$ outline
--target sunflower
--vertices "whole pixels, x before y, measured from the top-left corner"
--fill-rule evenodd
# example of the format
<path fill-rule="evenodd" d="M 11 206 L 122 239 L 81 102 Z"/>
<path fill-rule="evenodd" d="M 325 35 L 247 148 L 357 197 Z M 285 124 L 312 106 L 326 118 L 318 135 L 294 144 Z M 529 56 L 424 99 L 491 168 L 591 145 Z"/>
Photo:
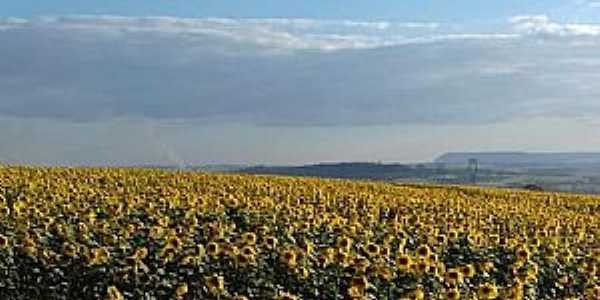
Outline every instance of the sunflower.
<path fill-rule="evenodd" d="M 255 262 L 256 258 L 254 254 L 247 255 L 242 253 L 238 253 L 234 258 L 235 263 L 239 266 L 245 267 L 246 266 L 253 265 Z"/>
<path fill-rule="evenodd" d="M 278 242 L 278 240 L 276 237 L 272 236 L 268 236 L 264 238 L 263 245 L 266 248 L 271 250 L 275 248 Z"/>
<path fill-rule="evenodd" d="M 145 259 L 148 255 L 148 249 L 144 247 L 140 248 L 137 248 L 133 255 L 133 257 L 136 259 L 141 260 Z"/>
<path fill-rule="evenodd" d="M 500 242 L 500 234 L 493 232 L 495 233 L 488 233 L 487 236 L 487 240 L 488 244 L 490 244 L 494 246 L 498 245 Z M 484 231 L 485 233 L 485 230 Z"/>
<path fill-rule="evenodd" d="M 332 259 L 329 256 L 325 255 L 320 255 L 318 256 L 317 257 L 317 261 L 318 265 L 322 268 L 326 268 L 328 266 L 332 263 Z"/>
<path fill-rule="evenodd" d="M 311 241 L 305 240 L 301 243 L 301 248 L 307 255 L 311 254 L 314 250 L 315 246 Z"/>
<path fill-rule="evenodd" d="M 160 239 L 164 236 L 165 232 L 165 229 L 161 226 L 155 225 L 157 226 L 153 226 L 150 230 L 149 235 L 152 239 Z"/>
<path fill-rule="evenodd" d="M 219 275 L 213 275 L 211 276 L 206 276 L 204 279 L 205 285 L 208 290 L 211 294 L 216 296 L 225 294 L 225 286 L 224 277 Z"/>
<path fill-rule="evenodd" d="M 214 242 L 209 242 L 206 247 L 206 253 L 210 256 L 214 257 L 219 255 L 220 253 L 220 248 L 218 243 Z"/>
<path fill-rule="evenodd" d="M 301 299 L 299 297 L 289 293 L 285 292 L 279 292 L 277 296 L 273 299 L 278 300 L 297 300 Z"/>
<path fill-rule="evenodd" d="M 438 265 L 434 263 L 429 263 L 426 273 L 427 273 L 432 276 L 437 277 L 439 276 L 440 270 Z"/>
<path fill-rule="evenodd" d="M 425 298 L 425 293 L 423 287 L 421 287 L 419 286 L 410 293 L 410 296 L 409 294 L 410 299 L 419 300 L 424 300 Z"/>
<path fill-rule="evenodd" d="M 446 282 L 452 286 L 456 286 L 460 285 L 463 281 L 463 275 L 461 271 L 457 269 L 448 269 L 444 275 Z"/>
<path fill-rule="evenodd" d="M 428 245 L 422 245 L 417 248 L 416 253 L 419 257 L 424 258 L 428 257 L 431 252 L 431 251 Z"/>
<path fill-rule="evenodd" d="M 382 247 L 380 251 L 379 251 L 381 259 L 382 258 L 387 259 L 391 256 L 392 252 L 391 247 L 390 249 L 389 245 L 385 245 L 387 246 Z"/>
<path fill-rule="evenodd" d="M 489 283 L 484 283 L 486 284 L 481 285 L 478 290 L 478 295 L 480 299 L 496 299 L 498 296 L 498 289 L 495 284 Z"/>
<path fill-rule="evenodd" d="M 538 248 L 541 244 L 541 240 L 537 237 L 531 237 L 533 238 L 528 239 L 528 243 L 530 247 L 534 248 Z"/>
<path fill-rule="evenodd" d="M 518 283 L 510 287 L 509 288 L 503 296 L 503 298 L 509 299 L 512 300 L 519 300 L 523 299 L 524 290 L 523 289 L 523 285 Z"/>
<path fill-rule="evenodd" d="M 36 245 L 36 243 L 33 238 L 29 237 L 27 237 L 23 240 L 22 245 L 24 247 L 35 247 Z"/>
<path fill-rule="evenodd" d="M 564 248 L 560 250 L 558 256 L 558 261 L 562 264 L 566 264 L 570 263 L 574 256 L 570 249 L 566 249 L 568 248 Z"/>
<path fill-rule="evenodd" d="M 256 249 L 253 247 L 248 245 L 243 247 L 240 250 L 240 254 L 247 256 L 255 256 L 256 254 Z"/>
<path fill-rule="evenodd" d="M 95 265 L 99 265 L 106 264 L 110 258 L 110 252 L 104 247 L 99 247 L 101 248 L 96 248 L 92 250 L 92 256 L 89 265 L 93 266 Z"/>
<path fill-rule="evenodd" d="M 456 288 L 452 288 L 445 291 L 444 299 L 451 300 L 458 300 L 461 298 L 461 294 L 459 290 Z"/>
<path fill-rule="evenodd" d="M 335 256 L 335 261 L 336 259 L 337 264 L 344 267 L 348 265 L 350 256 L 346 253 L 348 252 L 340 251 L 338 251 Z"/>
<path fill-rule="evenodd" d="M 387 266 L 378 266 L 376 271 L 378 276 L 385 281 L 389 282 L 393 280 L 396 276 L 395 272 L 390 268 Z"/>
<path fill-rule="evenodd" d="M 10 208 L 3 206 L 1 207 L 0 208 L 0 217 L 4 218 L 3 219 L 8 217 L 10 214 Z"/>
<path fill-rule="evenodd" d="M 447 236 L 443 234 L 440 234 L 436 236 L 436 242 L 440 245 L 444 245 L 446 244 L 448 240 Z"/>
<path fill-rule="evenodd" d="M 224 243 L 222 247 L 222 251 L 219 254 L 223 256 L 227 256 L 231 258 L 232 258 L 239 254 L 240 253 L 240 249 L 235 245 L 230 243 Z"/>
<path fill-rule="evenodd" d="M 367 255 L 372 258 L 378 256 L 380 251 L 380 247 L 377 244 L 373 243 L 368 243 L 364 246 L 364 250 Z"/>
<path fill-rule="evenodd" d="M 310 272 L 308 268 L 304 267 L 300 267 L 296 269 L 295 268 L 294 272 L 298 277 L 299 278 L 304 280 L 310 277 Z"/>
<path fill-rule="evenodd" d="M 517 259 L 517 261 L 522 262 L 529 260 L 530 254 L 529 250 L 525 247 L 521 246 L 515 250 L 515 254 Z"/>
<path fill-rule="evenodd" d="M 396 261 L 396 266 L 400 271 L 405 272 L 409 270 L 412 263 L 412 260 L 410 256 L 405 254 L 398 256 L 395 261 Z"/>
<path fill-rule="evenodd" d="M 162 258 L 164 263 L 167 263 L 173 261 L 177 253 L 177 252 L 174 248 L 168 247 L 164 247 L 160 252 L 160 257 Z"/>
<path fill-rule="evenodd" d="M 537 276 L 539 272 L 539 266 L 537 264 L 533 263 L 532 263 L 527 270 L 527 275 L 530 277 L 537 277 Z"/>
<path fill-rule="evenodd" d="M 178 299 L 182 299 L 188 292 L 188 285 L 184 283 L 178 286 L 175 291 L 175 297 Z"/>
<path fill-rule="evenodd" d="M 438 255 L 434 253 L 430 253 L 427 258 L 428 262 L 429 262 L 433 264 L 437 263 L 439 259 Z"/>
<path fill-rule="evenodd" d="M 600 299 L 600 286 L 597 285 L 587 288 L 585 292 L 588 299 Z"/>
<path fill-rule="evenodd" d="M 245 245 L 255 245 L 257 240 L 257 235 L 253 232 L 247 232 L 241 235 L 241 242 Z"/>
<path fill-rule="evenodd" d="M 587 262 L 589 263 L 584 263 L 582 269 L 584 273 L 588 276 L 595 276 L 597 271 L 597 267 L 595 263 Z"/>
<path fill-rule="evenodd" d="M 454 240 L 458 239 L 459 234 L 458 230 L 450 230 L 448 233 L 448 239 L 451 241 L 456 241 Z"/>
<path fill-rule="evenodd" d="M 463 266 L 459 269 L 461 274 L 466 278 L 471 278 L 475 276 L 476 274 L 476 269 L 473 264 L 468 264 Z"/>
<path fill-rule="evenodd" d="M 286 264 L 288 267 L 293 268 L 297 265 L 297 254 L 294 250 L 290 249 L 287 249 L 283 251 L 280 256 L 282 262 Z"/>
<path fill-rule="evenodd" d="M 495 269 L 494 262 L 490 261 L 487 261 L 482 263 L 481 262 L 480 267 L 481 271 L 486 272 L 484 273 L 489 273 L 493 271 Z"/>
<path fill-rule="evenodd" d="M 358 288 L 354 286 L 350 286 L 347 290 L 348 295 L 350 298 L 351 299 L 358 299 L 364 295 L 363 291 L 362 291 Z"/>
<path fill-rule="evenodd" d="M 371 263 L 368 258 L 365 257 L 360 255 L 356 255 L 352 260 L 351 264 L 354 271 L 354 273 L 358 273 L 362 274 L 366 273 L 369 268 L 371 265 Z"/>
<path fill-rule="evenodd" d="M 198 265 L 199 261 L 198 257 L 190 255 L 183 257 L 180 262 L 181 265 L 184 266 L 194 266 Z"/>
<path fill-rule="evenodd" d="M 369 281 L 368 281 L 366 276 L 356 276 L 351 279 L 350 286 L 351 288 L 355 288 L 363 293 L 369 286 Z"/>
<path fill-rule="evenodd" d="M 116 286 L 109 286 L 107 289 L 106 296 L 106 300 L 123 300 L 125 299 L 123 295 Z"/>
<path fill-rule="evenodd" d="M 337 247 L 339 251 L 349 252 L 351 247 L 352 247 L 352 239 L 348 237 L 342 237 L 338 239 L 337 243 Z"/>
<path fill-rule="evenodd" d="M 63 253 L 68 257 L 73 258 L 77 257 L 78 251 L 77 247 L 70 243 L 67 243 L 67 242 L 63 244 Z"/>
<path fill-rule="evenodd" d="M 421 275 L 426 274 L 424 273 L 428 272 L 430 265 L 428 261 L 424 259 L 420 259 L 416 262 L 415 267 L 415 272 Z"/>
<path fill-rule="evenodd" d="M 5 236 L 1 234 L 0 235 L 0 250 L 3 250 L 8 248 L 10 244 L 9 243 L 9 239 Z"/>
<path fill-rule="evenodd" d="M 176 236 L 172 236 L 167 239 L 166 245 L 165 247 L 171 248 L 177 250 L 179 250 L 181 246 L 182 248 L 183 243 L 182 243 L 180 238 Z"/>

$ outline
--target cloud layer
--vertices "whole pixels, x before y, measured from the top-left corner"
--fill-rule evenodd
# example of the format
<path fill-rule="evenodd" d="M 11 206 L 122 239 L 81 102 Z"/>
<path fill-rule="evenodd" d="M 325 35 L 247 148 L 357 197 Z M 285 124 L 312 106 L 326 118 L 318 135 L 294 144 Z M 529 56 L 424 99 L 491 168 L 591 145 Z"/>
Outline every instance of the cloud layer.
<path fill-rule="evenodd" d="M 563 24 L 550 21 L 549 16 L 541 15 L 535 16 L 517 16 L 510 19 L 510 22 L 514 24 L 516 29 L 527 34 L 537 34 L 550 36 L 569 37 L 575 36 L 580 37 L 595 37 L 600 36 L 600 24 Z"/>
<path fill-rule="evenodd" d="M 178 120 L 208 124 L 239 123 L 266 126 L 342 126 L 410 124 L 482 124 L 526 117 L 594 117 L 599 113 L 600 79 L 600 24 L 559 24 L 544 16 L 522 16 L 513 18 L 494 32 L 474 31 L 465 26 L 430 23 L 370 22 L 339 20 L 286 19 L 227 19 L 221 18 L 191 19 L 164 17 L 69 16 L 30 19 L 0 18 L 0 115 L 18 118 L 39 118 L 86 122 L 116 118 L 144 118 L 164 120 Z"/>

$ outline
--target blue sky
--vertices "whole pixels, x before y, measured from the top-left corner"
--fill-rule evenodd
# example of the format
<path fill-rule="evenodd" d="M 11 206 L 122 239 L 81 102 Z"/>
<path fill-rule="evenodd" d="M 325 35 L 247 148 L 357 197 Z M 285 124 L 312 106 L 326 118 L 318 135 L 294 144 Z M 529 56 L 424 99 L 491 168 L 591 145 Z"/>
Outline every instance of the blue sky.
<path fill-rule="evenodd" d="M 447 151 L 597 151 L 600 147 L 597 135 L 600 124 L 600 0 L 506 1 L 325 1 L 195 1 L 191 0 L 145 1 L 65 1 L 6 0 L 0 6 L 0 162 L 24 164 L 77 165 L 188 164 L 216 163 L 295 164 L 329 161 L 428 161 Z"/>
<path fill-rule="evenodd" d="M 439 0 L 435 1 L 413 0 L 316 0 L 294 1 L 267 0 L 259 1 L 188 0 L 110 0 L 96 1 L 62 0 L 45 1 L 31 0 L 5 0 L 0 6 L 0 15 L 7 16 L 29 17 L 43 15 L 104 14 L 134 16 L 157 15 L 167 15 L 185 17 L 234 17 L 245 18 L 280 17 L 325 18 L 380 19 L 445 22 L 497 22 L 513 15 L 526 14 L 547 14 L 556 19 L 564 18 L 569 19 L 577 18 L 581 21 L 591 21 L 598 20 L 597 12 L 585 10 L 586 1 L 574 0 L 556 0 L 534 1 L 513 0 L 495 1 L 468 0 L 456 1 Z"/>

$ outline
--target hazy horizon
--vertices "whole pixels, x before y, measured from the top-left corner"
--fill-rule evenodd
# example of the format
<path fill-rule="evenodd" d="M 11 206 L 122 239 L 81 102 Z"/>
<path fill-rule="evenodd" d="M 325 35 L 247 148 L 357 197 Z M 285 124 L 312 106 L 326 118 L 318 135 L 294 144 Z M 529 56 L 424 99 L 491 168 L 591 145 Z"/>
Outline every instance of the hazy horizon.
<path fill-rule="evenodd" d="M 485 2 L 470 0 L 455 4 L 442 1 L 348 1 L 285 3 L 274 1 L 255 3 L 212 1 L 88 1 L 60 0 L 47 3 L 32 0 L 6 1 L 0 7 L 0 162 L 12 164 L 71 165 L 197 165 L 204 164 L 295 165 L 323 162 L 359 161 L 403 163 L 429 161 L 446 152 L 511 151 L 540 152 L 599 152 L 600 94 L 600 2 L 593 0 L 553 0 L 542 3 L 523 3 L 517 0 Z"/>

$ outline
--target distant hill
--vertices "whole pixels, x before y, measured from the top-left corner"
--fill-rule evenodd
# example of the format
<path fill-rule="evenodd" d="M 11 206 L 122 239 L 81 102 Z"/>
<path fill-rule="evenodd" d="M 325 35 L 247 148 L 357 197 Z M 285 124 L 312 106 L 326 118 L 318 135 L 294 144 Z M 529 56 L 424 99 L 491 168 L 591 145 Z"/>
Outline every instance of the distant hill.
<path fill-rule="evenodd" d="M 360 179 L 373 179 L 388 180 L 417 175 L 420 170 L 410 166 L 399 164 L 385 164 L 373 163 L 350 162 L 346 163 L 339 163 L 319 164 L 300 166 L 260 166 L 252 167 L 240 170 L 241 173 L 256 174 L 280 175 L 297 176 L 305 176 L 331 178 Z"/>
<path fill-rule="evenodd" d="M 187 166 L 165 165 L 142 165 L 134 166 L 132 167 L 141 168 L 155 169 L 168 170 L 186 170 L 208 172 L 233 172 L 241 170 L 249 167 L 248 165 L 226 164 L 207 164 L 205 165 L 191 165 Z"/>
<path fill-rule="evenodd" d="M 190 167 L 190 169 L 198 171 L 211 172 L 233 172 L 241 170 L 249 167 L 248 165 L 226 164 L 206 164 L 208 165 L 203 165 Z"/>
<path fill-rule="evenodd" d="M 523 152 L 454 152 L 444 154 L 435 160 L 436 163 L 440 163 L 454 165 L 466 165 L 469 159 L 477 159 L 480 165 L 503 166 L 527 166 L 550 167 L 563 167 L 600 166 L 600 153 L 545 153 Z"/>

